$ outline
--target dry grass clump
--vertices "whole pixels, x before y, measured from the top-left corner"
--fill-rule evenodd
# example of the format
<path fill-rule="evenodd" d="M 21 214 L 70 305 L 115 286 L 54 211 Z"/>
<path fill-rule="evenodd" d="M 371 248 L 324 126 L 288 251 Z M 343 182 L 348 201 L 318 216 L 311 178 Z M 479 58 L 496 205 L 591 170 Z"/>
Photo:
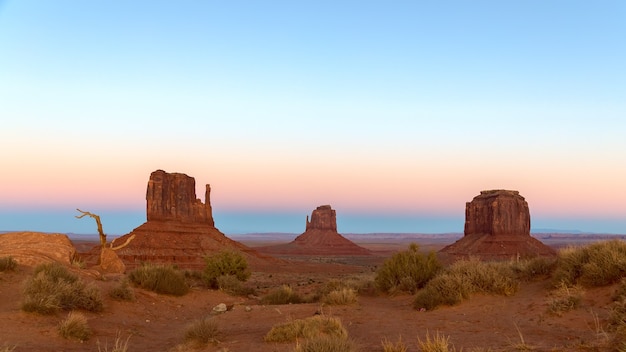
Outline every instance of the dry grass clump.
<path fill-rule="evenodd" d="M 305 340 L 297 343 L 294 352 L 357 352 L 358 348 L 354 342 L 348 339 L 339 337 L 318 337 Z"/>
<path fill-rule="evenodd" d="M 118 330 L 117 335 L 114 344 L 111 351 L 110 352 L 127 352 L 128 350 L 128 343 L 130 339 L 130 335 L 124 340 L 122 339 L 121 334 Z M 98 347 L 98 352 L 109 352 L 108 348 L 108 343 L 106 344 L 105 345 L 103 350 L 100 345 L 99 339 L 96 343 Z"/>
<path fill-rule="evenodd" d="M 261 303 L 266 304 L 274 305 L 285 304 L 297 304 L 305 302 L 304 298 L 296 292 L 288 285 L 284 285 L 279 288 L 275 289 L 271 291 L 261 299 Z"/>
<path fill-rule="evenodd" d="M 202 273 L 203 280 L 208 287 L 216 289 L 220 288 L 218 278 L 225 276 L 231 276 L 236 278 L 240 281 L 246 281 L 251 275 L 246 258 L 239 252 L 228 250 L 223 250 L 215 254 L 205 257 L 205 266 Z"/>
<path fill-rule="evenodd" d="M 217 338 L 220 334 L 217 323 L 213 320 L 209 318 L 203 318 L 190 323 L 187 327 L 185 333 L 184 338 L 186 342 L 193 343 L 197 345 L 206 345 L 210 343 L 214 343 L 218 342 Z"/>
<path fill-rule="evenodd" d="M 449 336 L 442 335 L 437 331 L 432 337 L 428 332 L 426 333 L 425 340 L 421 340 L 418 336 L 418 346 L 421 352 L 452 352 L 457 350 L 450 344 L 450 340 Z"/>
<path fill-rule="evenodd" d="M 341 288 L 332 291 L 322 297 L 321 302 L 330 305 L 348 305 L 353 304 L 357 302 L 357 294 L 355 290 L 351 288 Z"/>
<path fill-rule="evenodd" d="M 455 305 L 468 298 L 471 294 L 478 293 L 498 294 L 508 296 L 512 295 L 518 290 L 519 282 L 516 278 L 510 264 L 505 262 L 482 262 L 474 257 L 469 259 L 458 261 L 428 282 L 424 288 L 417 292 L 414 302 L 414 309 L 433 309 L 440 305 Z"/>
<path fill-rule="evenodd" d="M 67 339 L 76 339 L 81 341 L 85 341 L 89 339 L 92 334 L 91 330 L 88 325 L 87 320 L 83 314 L 79 312 L 71 311 L 66 318 L 59 324 L 58 329 L 59 335 Z"/>
<path fill-rule="evenodd" d="M 568 285 L 580 284 L 584 286 L 591 287 L 604 286 L 618 282 L 622 277 L 626 276 L 626 242 L 619 240 L 612 240 L 608 241 L 598 242 L 581 247 L 568 247 L 559 251 L 557 266 L 552 278 L 557 286 L 562 282 Z"/>
<path fill-rule="evenodd" d="M 134 301 L 135 297 L 134 292 L 127 279 L 123 279 L 116 287 L 112 288 L 109 292 L 109 297 L 115 300 L 122 301 Z"/>
<path fill-rule="evenodd" d="M 21 306 L 24 311 L 42 314 L 53 314 L 60 310 L 68 310 L 81 309 L 94 312 L 98 312 L 103 310 L 103 303 L 99 289 L 95 286 L 91 285 L 87 285 L 74 274 L 69 272 L 65 267 L 58 263 L 50 263 L 46 264 L 42 264 L 36 267 L 32 276 L 26 280 L 24 287 L 24 298 Z"/>
<path fill-rule="evenodd" d="M 556 289 L 551 292 L 551 296 L 548 300 L 548 311 L 553 314 L 560 316 L 562 313 L 573 310 L 579 307 L 581 303 L 584 291 L 579 285 L 569 286 L 562 282 Z"/>
<path fill-rule="evenodd" d="M 5 344 L 1 346 L 0 347 L 0 352 L 13 352 L 17 346 L 10 346 Z"/>
<path fill-rule="evenodd" d="M 414 293 L 432 279 L 442 267 L 433 251 L 426 255 L 419 252 L 419 247 L 416 243 L 411 243 L 408 250 L 399 252 L 395 254 L 390 258 L 386 260 L 378 271 L 375 280 L 376 287 L 383 292 L 395 293 L 400 291 Z"/>
<path fill-rule="evenodd" d="M 156 292 L 157 293 L 179 296 L 185 295 L 189 291 L 189 287 L 182 272 L 169 265 L 161 265 L 143 264 L 143 265 L 132 271 L 128 275 L 128 277 L 132 283 L 139 287 Z"/>
<path fill-rule="evenodd" d="M 385 338 L 381 343 L 383 350 L 383 352 L 407 352 L 407 348 L 405 344 L 402 340 L 400 336 L 397 342 L 392 342 Z"/>
<path fill-rule="evenodd" d="M 13 257 L 12 256 L 8 256 L 6 257 L 0 257 L 0 272 L 9 271 L 14 271 L 17 267 L 17 263 Z"/>
<path fill-rule="evenodd" d="M 523 281 L 530 281 L 535 279 L 548 277 L 555 269 L 557 264 L 557 259 L 550 257 L 543 257 L 540 256 L 532 258 L 511 262 L 511 267 L 517 278 Z"/>
<path fill-rule="evenodd" d="M 295 320 L 275 326 L 268 332 L 264 338 L 265 342 L 292 342 L 302 338 L 307 339 L 318 338 L 322 337 L 331 338 L 347 339 L 348 335 L 339 318 L 321 315 L 317 315 L 309 318 Z"/>
<path fill-rule="evenodd" d="M 245 286 L 242 281 L 233 275 L 222 275 L 217 278 L 217 285 L 220 290 L 227 293 L 231 295 L 242 296 L 246 296 L 255 293 L 254 289 L 249 287 Z"/>

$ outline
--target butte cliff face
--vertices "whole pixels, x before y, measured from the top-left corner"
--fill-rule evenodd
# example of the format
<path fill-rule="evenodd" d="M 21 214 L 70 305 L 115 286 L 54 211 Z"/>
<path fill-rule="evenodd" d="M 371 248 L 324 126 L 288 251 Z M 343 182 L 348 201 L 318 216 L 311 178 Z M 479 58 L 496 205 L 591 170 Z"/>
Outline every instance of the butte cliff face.
<path fill-rule="evenodd" d="M 502 190 L 483 191 L 470 202 L 466 203 L 466 213 L 464 237 L 453 244 L 443 248 L 440 252 L 457 257 L 477 256 L 486 259 L 505 259 L 535 256 L 552 256 L 556 255 L 555 251 L 530 235 L 530 214 L 528 204 L 518 191 Z"/>
<path fill-rule="evenodd" d="M 323 205 L 316 208 L 312 213 L 310 219 L 307 215 L 306 224 L 306 231 L 294 239 L 291 243 L 280 245 L 264 247 L 258 247 L 257 250 L 264 253 L 292 255 L 369 255 L 372 253 L 367 249 L 359 246 L 342 236 L 337 231 L 336 212 L 332 209 L 330 205 Z"/>
<path fill-rule="evenodd" d="M 241 251 L 247 258 L 250 265 L 263 265 L 276 259 L 264 256 L 242 244 L 228 238 L 215 227 L 210 200 L 210 185 L 205 186 L 205 203 L 196 198 L 194 178 L 182 173 L 168 173 L 162 170 L 158 170 L 151 173 L 147 186 L 146 201 L 147 221 L 128 234 L 114 240 L 112 245 L 116 246 L 123 243 L 129 238 L 134 235 L 129 244 L 116 252 L 127 267 L 131 268 L 143 262 L 168 263 L 175 264 L 182 267 L 202 267 L 204 263 L 204 256 L 225 249 Z"/>

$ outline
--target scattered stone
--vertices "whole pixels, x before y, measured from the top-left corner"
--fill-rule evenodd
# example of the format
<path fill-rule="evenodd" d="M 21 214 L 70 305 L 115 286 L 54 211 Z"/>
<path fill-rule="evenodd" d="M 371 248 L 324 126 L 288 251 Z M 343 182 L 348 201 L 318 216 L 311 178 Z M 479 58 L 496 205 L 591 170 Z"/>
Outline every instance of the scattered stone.
<path fill-rule="evenodd" d="M 251 312 L 252 310 L 253 309 L 249 306 L 245 306 L 244 310 L 247 312 Z"/>
<path fill-rule="evenodd" d="M 217 305 L 212 309 L 213 312 L 218 314 L 226 312 L 228 309 L 226 305 L 227 304 L 221 303 Z"/>

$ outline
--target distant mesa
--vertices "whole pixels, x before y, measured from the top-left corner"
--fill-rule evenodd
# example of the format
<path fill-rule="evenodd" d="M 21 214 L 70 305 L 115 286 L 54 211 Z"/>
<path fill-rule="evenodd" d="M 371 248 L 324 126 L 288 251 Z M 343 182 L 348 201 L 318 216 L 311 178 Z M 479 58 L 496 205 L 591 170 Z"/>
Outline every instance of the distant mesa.
<path fill-rule="evenodd" d="M 466 214 L 464 236 L 456 242 L 443 248 L 440 252 L 457 257 L 477 256 L 486 259 L 505 259 L 534 256 L 552 256 L 556 255 L 555 251 L 530 235 L 530 214 L 528 204 L 518 191 L 506 190 L 489 190 L 483 191 L 470 202 L 466 203 Z"/>
<path fill-rule="evenodd" d="M 131 236 L 136 236 L 127 246 L 115 252 L 130 269 L 144 262 L 171 263 L 183 267 L 199 267 L 204 265 L 203 257 L 223 249 L 229 249 L 242 252 L 247 258 L 251 265 L 262 265 L 278 259 L 265 256 L 246 246 L 227 237 L 215 227 L 210 200 L 210 185 L 206 184 L 205 203 L 196 198 L 194 178 L 182 173 L 168 173 L 162 170 L 158 170 L 151 173 L 147 187 L 146 197 L 147 221 L 129 233 L 113 241 L 113 246 L 123 243 Z"/>
<path fill-rule="evenodd" d="M 337 232 L 336 212 L 332 209 L 330 205 L 323 205 L 316 208 L 312 213 L 310 219 L 307 215 L 305 232 L 298 236 L 291 242 L 286 244 L 256 248 L 259 252 L 271 254 L 296 255 L 371 255 L 372 253 L 367 249 L 359 246 L 344 237 Z"/>

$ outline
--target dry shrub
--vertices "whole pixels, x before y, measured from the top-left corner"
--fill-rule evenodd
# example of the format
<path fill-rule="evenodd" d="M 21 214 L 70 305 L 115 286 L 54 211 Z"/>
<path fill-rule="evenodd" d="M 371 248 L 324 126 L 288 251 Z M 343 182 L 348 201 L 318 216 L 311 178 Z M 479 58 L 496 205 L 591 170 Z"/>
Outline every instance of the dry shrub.
<path fill-rule="evenodd" d="M 351 288 L 340 288 L 342 289 L 337 289 L 330 292 L 322 297 L 321 301 L 326 304 L 331 305 L 348 305 L 353 304 L 357 302 L 357 295 L 355 290 Z"/>
<path fill-rule="evenodd" d="M 261 299 L 261 303 L 266 304 L 274 305 L 285 304 L 296 304 L 303 303 L 305 300 L 288 285 L 284 285 L 279 288 L 273 290 Z"/>
<path fill-rule="evenodd" d="M 428 332 L 426 333 L 425 340 L 421 340 L 418 336 L 418 346 L 421 352 L 452 352 L 457 350 L 450 344 L 450 340 L 449 336 L 442 335 L 437 331 L 432 337 Z"/>
<path fill-rule="evenodd" d="M 110 352 L 127 352 L 128 350 L 128 343 L 130 339 L 130 335 L 124 340 L 122 339 L 121 334 L 118 330 L 117 335 L 114 344 L 111 351 Z M 109 352 L 108 348 L 108 343 L 106 343 L 103 350 L 100 345 L 100 341 L 98 339 L 97 344 L 98 348 L 98 352 Z"/>
<path fill-rule="evenodd" d="M 109 297 L 115 300 L 122 301 L 134 301 L 135 297 L 133 289 L 131 288 L 128 280 L 124 279 L 115 287 L 109 291 Z"/>
<path fill-rule="evenodd" d="M 204 318 L 195 321 L 188 325 L 185 332 L 185 341 L 199 345 L 205 345 L 211 343 L 216 343 L 220 332 L 219 331 L 217 323 L 213 320 L 209 318 Z"/>
<path fill-rule="evenodd" d="M 218 278 L 224 276 L 232 276 L 236 278 L 240 281 L 246 281 L 251 275 L 246 258 L 239 252 L 228 250 L 223 250 L 215 254 L 205 257 L 205 266 L 203 270 L 203 280 L 208 287 L 216 289 L 219 288 Z"/>
<path fill-rule="evenodd" d="M 321 315 L 317 315 L 309 318 L 295 320 L 275 326 L 268 332 L 264 338 L 265 342 L 291 342 L 301 338 L 307 339 L 324 337 L 346 339 L 348 335 L 339 318 Z"/>
<path fill-rule="evenodd" d="M 568 247 L 559 251 L 558 258 L 557 267 L 553 275 L 553 282 L 558 286 L 562 282 L 570 285 L 580 284 L 584 286 L 591 287 L 604 286 L 618 282 L 622 277 L 626 276 L 626 242 L 619 240 L 612 240 L 593 243 L 580 247 Z"/>
<path fill-rule="evenodd" d="M 396 343 L 390 341 L 386 338 L 381 342 L 383 350 L 383 352 L 407 352 L 407 348 L 405 344 L 402 340 L 400 336 L 397 342 L 394 342 Z"/>
<path fill-rule="evenodd" d="M 548 311 L 553 314 L 560 316 L 562 313 L 573 310 L 579 307 L 581 302 L 584 291 L 581 286 L 569 286 L 562 282 L 556 289 L 551 292 L 551 296 L 548 300 Z"/>
<path fill-rule="evenodd" d="M 511 266 L 517 278 L 523 281 L 529 281 L 549 276 L 554 270 L 557 264 L 557 259 L 552 257 L 543 257 L 539 256 L 536 257 L 519 261 L 511 262 Z"/>
<path fill-rule="evenodd" d="M 223 275 L 217 278 L 217 284 L 220 290 L 227 293 L 231 295 L 246 296 L 254 293 L 254 289 L 245 286 L 242 281 L 233 275 Z"/>
<path fill-rule="evenodd" d="M 354 352 L 358 351 L 356 344 L 352 341 L 348 339 L 340 337 L 318 337 L 314 338 L 308 339 L 297 343 L 294 352 Z"/>
<path fill-rule="evenodd" d="M 81 309 L 94 312 L 98 312 L 103 310 L 103 303 L 99 289 L 93 285 L 87 285 L 74 274 L 70 273 L 65 267 L 58 263 L 49 263 L 47 264 L 42 264 L 36 267 L 32 276 L 25 282 L 24 289 L 24 299 L 22 303 L 22 310 L 29 312 L 35 312 L 41 314 L 53 314 L 60 310 L 68 310 Z"/>
<path fill-rule="evenodd" d="M 128 276 L 131 282 L 137 286 L 158 293 L 179 296 L 185 295 L 190 290 L 185 278 L 184 274 L 170 265 L 159 265 L 145 264 L 130 272 Z"/>
<path fill-rule="evenodd" d="M 396 253 L 391 258 L 386 260 L 378 271 L 375 280 L 376 287 L 383 292 L 395 293 L 400 291 L 413 293 L 424 286 L 427 282 L 433 278 L 442 267 L 433 251 L 426 255 L 419 252 L 419 247 L 416 243 L 411 243 L 408 250 Z"/>
<path fill-rule="evenodd" d="M 471 294 L 478 293 L 498 294 L 508 296 L 512 295 L 518 290 L 519 284 L 509 263 L 503 262 L 482 262 L 474 257 L 469 259 L 458 261 L 428 282 L 425 287 L 417 292 L 414 302 L 414 309 L 433 309 L 440 305 L 455 305 L 468 298 Z"/>
<path fill-rule="evenodd" d="M 81 341 L 85 341 L 89 339 L 92 334 L 91 330 L 88 325 L 87 320 L 83 314 L 79 312 L 72 311 L 68 314 L 67 318 L 60 323 L 58 327 L 59 335 L 67 339 L 76 339 Z"/>
<path fill-rule="evenodd" d="M 0 272 L 9 271 L 14 271 L 17 267 L 17 263 L 13 257 L 12 256 L 8 256 L 6 257 L 0 257 Z"/>

